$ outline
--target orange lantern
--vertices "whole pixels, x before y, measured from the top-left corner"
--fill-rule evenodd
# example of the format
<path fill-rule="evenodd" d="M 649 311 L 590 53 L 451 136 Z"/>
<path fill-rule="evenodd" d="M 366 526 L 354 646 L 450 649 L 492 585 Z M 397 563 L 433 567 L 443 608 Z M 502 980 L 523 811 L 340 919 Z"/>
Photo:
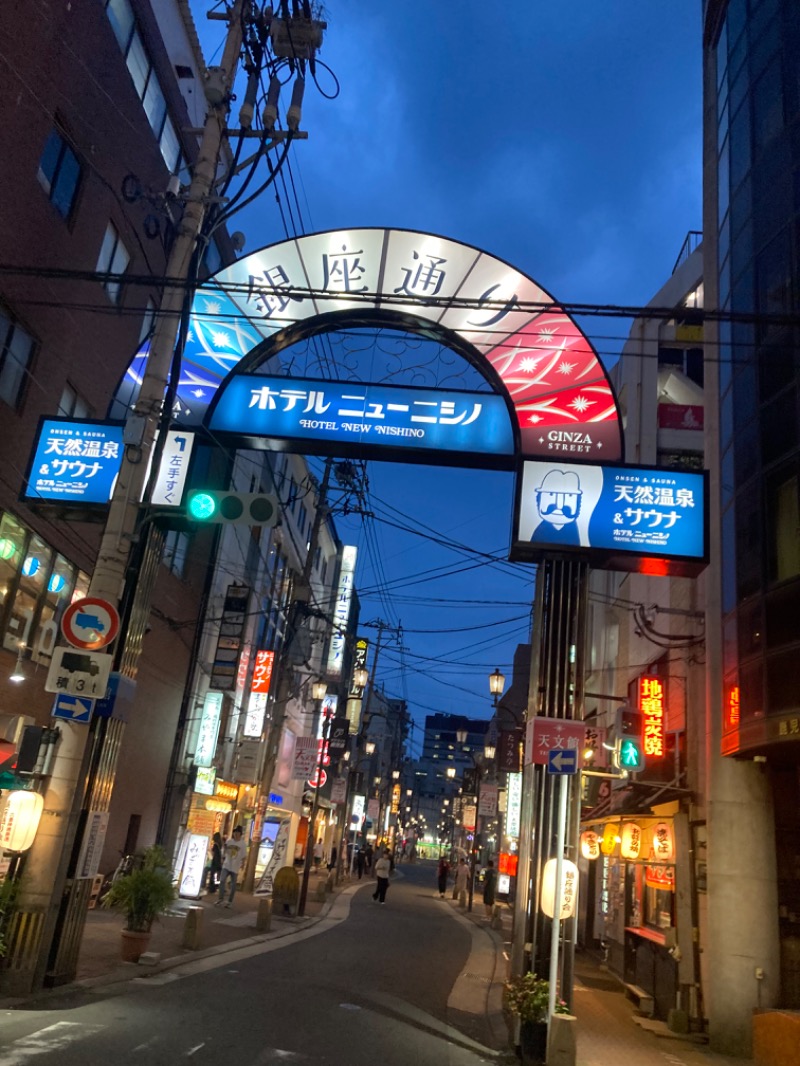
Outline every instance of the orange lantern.
<path fill-rule="evenodd" d="M 666 822 L 659 822 L 654 827 L 652 841 L 652 853 L 655 861 L 664 862 L 672 862 L 674 858 L 674 840 L 672 826 Z"/>
<path fill-rule="evenodd" d="M 606 823 L 601 844 L 601 850 L 604 855 L 609 856 L 613 855 L 619 841 L 617 829 L 618 830 L 617 823 Z"/>

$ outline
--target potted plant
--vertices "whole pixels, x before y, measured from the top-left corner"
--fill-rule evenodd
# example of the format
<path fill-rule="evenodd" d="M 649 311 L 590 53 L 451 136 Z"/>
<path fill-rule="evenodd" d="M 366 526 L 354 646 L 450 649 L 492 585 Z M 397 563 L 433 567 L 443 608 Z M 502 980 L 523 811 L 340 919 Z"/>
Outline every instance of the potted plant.
<path fill-rule="evenodd" d="M 518 1031 L 518 1040 L 525 1066 L 539 1066 L 546 1063 L 547 1049 L 549 995 L 549 983 L 532 972 L 510 979 L 503 987 L 503 1008 L 507 1018 Z M 568 1014 L 568 1008 L 563 1000 L 556 999 L 555 1013 Z M 515 1045 L 517 1040 L 512 1037 Z"/>
<path fill-rule="evenodd" d="M 152 923 L 176 897 L 165 850 L 159 846 L 152 846 L 145 850 L 141 864 L 135 869 L 113 882 L 103 901 L 103 906 L 123 911 L 127 922 L 122 932 L 122 958 L 126 961 L 136 962 L 147 949 L 150 939 Z"/>

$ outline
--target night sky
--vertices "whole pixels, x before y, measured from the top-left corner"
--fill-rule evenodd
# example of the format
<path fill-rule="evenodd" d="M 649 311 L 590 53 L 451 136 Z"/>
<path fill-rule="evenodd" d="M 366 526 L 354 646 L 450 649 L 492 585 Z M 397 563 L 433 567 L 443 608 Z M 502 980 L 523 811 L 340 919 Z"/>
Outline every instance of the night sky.
<path fill-rule="evenodd" d="M 488 4 L 333 0 L 324 7 L 328 26 L 319 58 L 334 72 L 341 91 L 330 101 L 309 84 L 301 126 L 310 138 L 291 147 L 291 170 L 229 224 L 246 235 L 245 254 L 297 232 L 364 226 L 400 227 L 440 234 L 481 248 L 511 263 L 565 303 L 637 305 L 646 303 L 669 276 L 687 231 L 701 227 L 701 65 L 699 0 L 531 3 Z M 370 518 L 336 516 L 339 537 L 360 547 L 357 581 L 362 601 L 362 622 L 402 623 L 402 642 L 387 632 L 376 675 L 388 695 L 405 697 L 417 724 L 436 710 L 487 718 L 491 713 L 487 676 L 498 666 L 510 682 L 513 648 L 529 638 L 533 568 L 505 562 L 510 539 L 513 475 L 383 463 L 369 463 Z M 631 327 L 627 319 L 583 317 L 579 322 L 609 366 Z M 224 24 L 205 21 L 206 2 L 191 0 L 208 63 L 218 60 Z M 329 95 L 337 90 L 331 73 L 318 69 L 319 87 Z"/>

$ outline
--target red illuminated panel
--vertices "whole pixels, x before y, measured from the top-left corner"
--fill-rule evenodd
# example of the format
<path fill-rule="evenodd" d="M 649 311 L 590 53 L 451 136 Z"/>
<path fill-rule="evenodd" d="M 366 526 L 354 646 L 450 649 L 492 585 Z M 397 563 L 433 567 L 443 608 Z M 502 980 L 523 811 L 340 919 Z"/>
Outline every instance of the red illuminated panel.
<path fill-rule="evenodd" d="M 256 652 L 254 668 L 251 686 L 251 692 L 256 693 L 268 694 L 269 690 L 273 667 L 274 659 L 274 651 L 261 650 Z"/>
<path fill-rule="evenodd" d="M 639 710 L 643 717 L 644 726 L 643 749 L 645 757 L 659 758 L 665 755 L 664 730 L 665 695 L 663 683 L 658 677 L 640 677 L 639 682 Z"/>
<path fill-rule="evenodd" d="M 498 857 L 498 872 L 501 874 L 507 874 L 511 876 L 516 876 L 518 863 L 518 854 L 506 853 L 501 852 Z"/>

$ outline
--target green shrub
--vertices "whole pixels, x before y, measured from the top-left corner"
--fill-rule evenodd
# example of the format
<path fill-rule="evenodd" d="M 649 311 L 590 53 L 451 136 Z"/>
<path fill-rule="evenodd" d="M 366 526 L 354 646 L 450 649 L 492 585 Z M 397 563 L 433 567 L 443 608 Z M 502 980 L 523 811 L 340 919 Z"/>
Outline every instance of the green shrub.
<path fill-rule="evenodd" d="M 154 845 L 145 851 L 142 865 L 113 883 L 103 901 L 103 906 L 123 911 L 126 917 L 126 930 L 134 932 L 149 932 L 153 922 L 175 898 L 175 892 L 164 849 Z"/>

